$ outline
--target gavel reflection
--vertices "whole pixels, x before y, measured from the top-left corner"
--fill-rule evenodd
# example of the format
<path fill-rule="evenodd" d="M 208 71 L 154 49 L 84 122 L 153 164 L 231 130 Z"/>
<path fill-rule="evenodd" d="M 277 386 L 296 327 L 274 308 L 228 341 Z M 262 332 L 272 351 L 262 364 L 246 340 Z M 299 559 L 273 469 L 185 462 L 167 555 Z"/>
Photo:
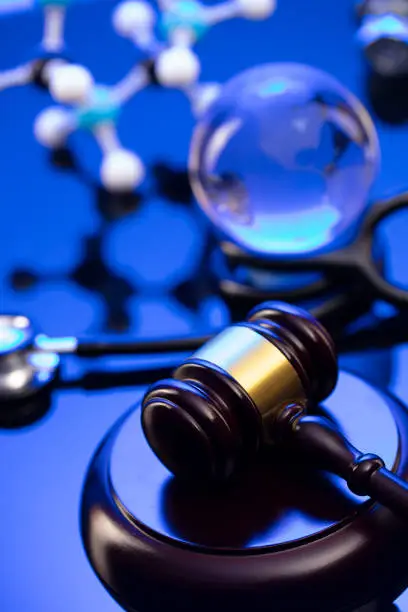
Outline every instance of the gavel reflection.
<path fill-rule="evenodd" d="M 265 303 L 254 309 L 245 322 L 229 327 L 205 345 L 175 371 L 172 378 L 163 380 L 150 387 L 142 402 L 142 424 L 145 435 L 152 449 L 165 466 L 178 478 L 220 483 L 247 466 L 262 448 L 273 446 L 296 454 L 300 465 L 304 457 L 318 467 L 344 478 L 350 490 L 357 495 L 368 496 L 386 506 L 404 518 L 408 518 L 408 485 L 385 468 L 381 458 L 373 454 L 364 454 L 354 447 L 330 420 L 318 414 L 308 415 L 308 408 L 315 408 L 333 392 L 337 381 L 338 369 L 334 343 L 325 328 L 307 312 L 299 308 L 280 303 Z"/>
<path fill-rule="evenodd" d="M 170 531 L 185 541 L 208 547 L 240 549 L 258 545 L 266 541 L 284 541 L 288 538 L 297 538 L 301 528 L 303 533 L 316 530 L 316 525 L 330 525 L 338 522 L 357 511 L 359 504 L 355 497 L 339 486 L 335 479 L 324 473 L 310 470 L 309 466 L 299 461 L 296 453 L 286 453 L 277 448 L 258 453 L 256 460 L 239 473 L 239 478 L 231 479 L 227 487 L 218 487 L 210 491 L 200 483 L 192 483 L 176 478 L 168 478 L 162 494 L 162 511 Z"/>

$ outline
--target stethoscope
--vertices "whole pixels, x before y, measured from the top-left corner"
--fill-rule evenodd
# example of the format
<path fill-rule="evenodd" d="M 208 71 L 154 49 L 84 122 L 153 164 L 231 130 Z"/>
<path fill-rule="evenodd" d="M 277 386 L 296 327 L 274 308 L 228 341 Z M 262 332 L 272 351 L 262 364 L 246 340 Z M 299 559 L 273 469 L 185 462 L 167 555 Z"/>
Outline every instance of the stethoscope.
<path fill-rule="evenodd" d="M 20 315 L 0 315 L 0 406 L 7 404 L 11 406 L 16 403 L 30 399 L 48 389 L 59 380 L 61 361 L 64 356 L 73 356 L 81 358 L 92 358 L 112 356 L 121 356 L 154 355 L 166 353 L 188 353 L 200 347 L 208 340 L 210 336 L 177 338 L 166 340 L 156 340 L 111 342 L 73 337 L 52 337 L 36 332 L 32 323 L 27 317 Z M 138 370 L 139 376 L 133 371 L 132 375 L 144 382 L 160 372 L 169 370 L 169 366 L 148 367 Z M 76 386 L 72 380 L 67 386 Z M 106 382 L 101 381 L 102 389 Z"/>
<path fill-rule="evenodd" d="M 297 259 L 260 260 L 230 244 L 224 244 L 223 248 L 230 260 L 248 266 L 257 266 L 269 271 L 287 273 L 319 272 L 321 280 L 295 288 L 287 287 L 268 291 L 257 289 L 235 281 L 227 280 L 220 283 L 221 294 L 229 297 L 229 303 L 239 308 L 270 300 L 313 304 L 309 311 L 328 328 L 336 340 L 338 351 L 355 351 L 362 347 L 388 346 L 405 340 L 401 326 L 408 303 L 408 292 L 387 280 L 384 273 L 384 266 L 380 265 L 373 254 L 374 239 L 381 223 L 394 213 L 408 206 L 408 191 L 394 197 L 376 202 L 367 209 L 354 240 L 342 248 L 329 252 Z M 30 320 L 22 315 L 0 315 L 0 413 L 7 416 L 6 421 L 11 427 L 19 425 L 21 413 L 34 418 L 34 413 L 26 408 L 37 398 L 49 404 L 50 391 L 57 387 L 81 387 L 99 389 L 125 385 L 146 385 L 168 374 L 179 363 L 181 355 L 191 353 L 207 342 L 213 334 L 202 336 L 172 337 L 161 339 L 110 341 L 96 338 L 52 337 L 36 332 Z M 63 380 L 61 376 L 61 360 L 66 356 L 89 358 L 116 356 L 153 356 L 160 356 L 160 363 L 122 372 L 85 375 L 82 380 Z M 375 324 L 375 328 L 365 329 L 352 333 L 347 333 L 347 325 L 369 310 L 376 300 L 384 301 L 397 308 L 397 315 Z M 232 308 L 232 319 L 236 318 Z"/>
<path fill-rule="evenodd" d="M 389 1 L 379 3 L 374 0 L 358 0 L 356 7 L 356 14 L 359 24 L 356 38 L 374 72 L 383 78 L 388 79 L 406 78 L 408 68 L 407 61 L 408 57 L 407 50 L 408 35 L 407 30 L 407 20 L 408 12 L 406 3 Z"/>
<path fill-rule="evenodd" d="M 318 272 L 323 275 L 314 284 L 293 288 L 285 288 L 281 292 L 254 290 L 244 284 L 230 280 L 221 284 L 223 292 L 235 298 L 243 298 L 257 301 L 280 298 L 290 302 L 316 299 L 325 295 L 334 286 L 343 286 L 346 282 L 349 291 L 349 286 L 358 285 L 360 289 L 371 301 L 382 300 L 402 309 L 408 305 L 408 292 L 387 280 L 383 266 L 378 264 L 373 254 L 375 237 L 380 224 L 392 215 L 408 206 L 408 192 L 404 192 L 393 197 L 373 203 L 366 211 L 354 240 L 342 248 L 317 255 L 298 259 L 286 258 L 276 258 L 272 260 L 260 260 L 240 250 L 230 243 L 224 244 L 222 248 L 229 260 L 236 264 L 252 266 L 272 272 Z"/>

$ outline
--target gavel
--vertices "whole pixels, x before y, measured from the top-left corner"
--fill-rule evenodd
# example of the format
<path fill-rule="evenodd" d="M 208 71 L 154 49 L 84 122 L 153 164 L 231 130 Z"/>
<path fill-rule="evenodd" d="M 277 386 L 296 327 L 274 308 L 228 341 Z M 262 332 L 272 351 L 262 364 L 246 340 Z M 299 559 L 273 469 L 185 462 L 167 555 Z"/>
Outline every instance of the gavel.
<path fill-rule="evenodd" d="M 329 419 L 317 413 L 316 408 L 335 390 L 338 374 L 338 364 L 334 342 L 324 326 L 302 308 L 276 302 L 266 302 L 252 310 L 245 321 L 228 327 L 181 364 L 170 378 L 159 381 L 149 388 L 143 399 L 141 416 L 143 431 L 152 450 L 171 473 L 178 478 L 221 483 L 235 474 L 254 458 L 261 448 L 273 445 L 296 453 L 301 461 L 303 457 L 320 469 L 329 471 L 345 479 L 350 490 L 357 495 L 368 496 L 384 505 L 404 519 L 408 519 L 408 485 L 386 468 L 382 459 L 374 454 L 361 452 L 351 444 Z"/>

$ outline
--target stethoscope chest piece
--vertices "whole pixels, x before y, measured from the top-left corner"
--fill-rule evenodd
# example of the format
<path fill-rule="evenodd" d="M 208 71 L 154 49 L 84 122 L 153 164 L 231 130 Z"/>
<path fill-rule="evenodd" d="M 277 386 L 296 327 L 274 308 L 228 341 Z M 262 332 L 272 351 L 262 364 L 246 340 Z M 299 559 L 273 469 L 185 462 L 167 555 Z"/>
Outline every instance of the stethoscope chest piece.
<path fill-rule="evenodd" d="M 93 568 L 112 594 L 124 608 L 147 612 L 167 610 L 206 612 L 220 612 L 230 608 L 236 612 L 279 610 L 349 611 L 355 612 L 365 605 L 391 603 L 408 584 L 408 532 L 402 521 L 384 507 L 352 494 L 338 477 L 314 471 L 293 455 L 286 455 L 272 447 L 230 482 L 212 488 L 200 482 L 188 482 L 173 478 L 151 450 L 142 431 L 140 407 L 136 407 L 114 426 L 94 456 L 85 481 L 82 500 L 82 534 L 85 548 Z M 404 478 L 408 477 L 408 413 L 395 399 L 353 375 L 341 371 L 337 388 L 320 410 L 361 448 L 375 449 L 388 467 Z"/>
<path fill-rule="evenodd" d="M 0 426 L 16 427 L 31 419 L 29 415 L 36 413 L 40 405 L 42 411 L 45 398 L 52 385 L 58 377 L 60 362 L 59 354 L 49 351 L 37 351 L 34 345 L 35 333 L 32 325 L 28 318 L 18 315 L 0 315 Z"/>

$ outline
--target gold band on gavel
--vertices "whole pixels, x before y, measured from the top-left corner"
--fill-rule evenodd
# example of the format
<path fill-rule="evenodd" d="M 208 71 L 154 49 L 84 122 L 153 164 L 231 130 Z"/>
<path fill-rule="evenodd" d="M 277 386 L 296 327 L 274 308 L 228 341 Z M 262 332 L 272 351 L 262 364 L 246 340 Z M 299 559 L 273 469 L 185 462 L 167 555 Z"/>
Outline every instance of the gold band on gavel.
<path fill-rule="evenodd" d="M 246 392 L 257 408 L 263 419 L 269 419 L 282 404 L 299 402 L 303 403 L 306 399 L 305 392 L 300 379 L 294 367 L 282 352 L 273 344 L 260 334 L 253 330 L 244 326 L 232 326 L 222 332 L 196 352 L 192 357 L 214 364 L 230 375 Z"/>

